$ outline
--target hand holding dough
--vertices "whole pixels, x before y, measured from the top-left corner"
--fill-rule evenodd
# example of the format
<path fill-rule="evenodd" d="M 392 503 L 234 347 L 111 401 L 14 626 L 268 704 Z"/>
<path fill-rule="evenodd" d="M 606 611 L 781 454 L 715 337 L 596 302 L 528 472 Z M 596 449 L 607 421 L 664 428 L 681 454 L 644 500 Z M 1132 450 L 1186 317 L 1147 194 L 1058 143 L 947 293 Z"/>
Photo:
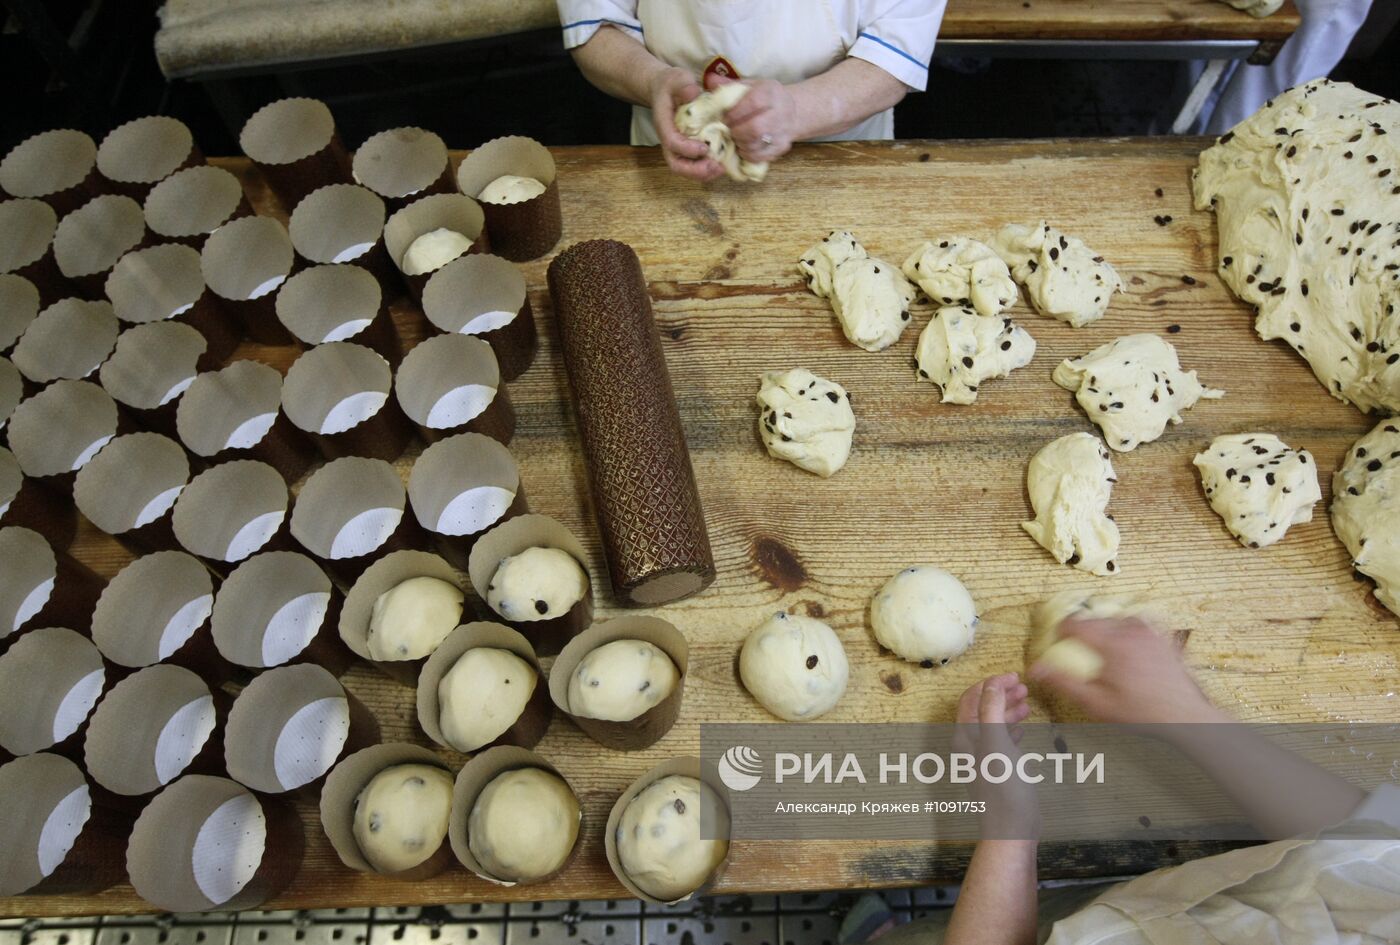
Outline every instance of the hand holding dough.
<path fill-rule="evenodd" d="M 742 684 L 765 708 L 780 718 L 790 721 L 803 721 L 817 718 L 833 708 L 845 692 L 849 671 L 847 658 L 840 640 L 827 624 L 809 617 L 779 612 L 749 633 L 741 649 L 739 666 Z"/>
<path fill-rule="evenodd" d="M 828 298 L 848 340 L 867 351 L 881 351 L 897 341 L 910 318 L 908 310 L 918 292 L 897 268 L 882 260 L 870 256 L 849 231 L 833 231 L 804 253 L 798 264 L 811 290 L 819 297 Z"/>
<path fill-rule="evenodd" d="M 1384 420 L 1354 444 L 1333 479 L 1333 500 L 1331 515 L 1334 530 L 1350 552 L 1356 569 L 1376 581 L 1376 598 L 1395 613 L 1400 614 L 1400 420 Z"/>
<path fill-rule="evenodd" d="M 675 115 L 675 126 L 681 134 L 707 144 L 709 156 L 719 162 L 729 177 L 736 181 L 762 182 L 769 168 L 768 162 L 751 162 L 741 158 L 734 143 L 728 126 L 723 119 L 725 114 L 747 95 L 750 87 L 737 81 L 719 86 L 711 91 L 703 92 L 690 102 L 679 107 Z"/>
<path fill-rule="evenodd" d="M 418 236 L 408 247 L 404 254 L 401 268 L 405 275 L 421 275 L 433 272 L 470 250 L 472 241 L 459 232 L 446 228 L 439 228 Z"/>
<path fill-rule="evenodd" d="M 575 667 L 569 682 L 568 705 L 571 714 L 588 718 L 613 721 L 629 721 L 635 719 L 667 698 L 675 690 L 680 678 L 676 665 L 667 654 L 652 643 L 639 640 L 614 640 L 589 652 Z"/>
<path fill-rule="evenodd" d="M 712 789 L 698 779 L 682 775 L 671 775 L 653 782 L 636 795 L 624 809 L 617 828 L 616 849 L 622 870 L 637 887 L 655 899 L 668 902 L 682 899 L 693 893 L 706 881 L 728 854 L 729 817 L 727 809 Z M 720 839 L 703 839 L 701 833 L 702 810 L 705 818 Z"/>
<path fill-rule="evenodd" d="M 508 882 L 529 882 L 546 877 L 562 867 L 575 846 L 580 825 L 580 811 L 577 799 L 566 783 L 554 773 L 538 768 L 522 768 L 500 773 L 479 794 L 469 814 L 467 830 L 469 849 L 480 865 L 495 878 Z"/>
<path fill-rule="evenodd" d="M 361 853 L 376 872 L 391 874 L 414 868 L 433 856 L 442 844 L 447 832 L 454 784 L 452 776 L 446 771 L 433 765 L 403 764 L 387 768 L 377 774 L 361 791 L 355 801 L 353 832 Z"/>
<path fill-rule="evenodd" d="M 1118 572 L 1115 558 L 1119 545 L 1119 531 L 1116 523 L 1106 512 L 1113 485 L 1117 480 L 1107 452 L 1098 437 L 1081 431 L 1058 438 L 1038 451 L 1027 468 L 1027 488 L 1035 514 L 1035 520 L 1022 523 L 1022 527 L 1059 562 L 1102 576 Z"/>
<path fill-rule="evenodd" d="M 460 752 L 473 752 L 490 744 L 506 732 L 522 714 L 538 682 L 537 673 L 527 661 L 509 650 L 487 647 L 475 647 L 465 651 L 438 683 L 439 727 L 446 742 Z"/>
<path fill-rule="evenodd" d="M 1012 370 L 1028 365 L 1033 357 L 1036 345 L 1030 335 L 1008 318 L 984 316 L 967 307 L 945 307 L 939 309 L 921 333 L 916 352 L 919 376 L 938 385 L 942 391 L 942 402 L 966 405 L 975 402 L 980 385 L 988 379 L 1007 377 Z"/>
<path fill-rule="evenodd" d="M 1246 433 L 1218 437 L 1192 461 L 1200 471 L 1203 488 L 1212 508 L 1222 519 L 1228 530 L 1243 544 L 1251 548 L 1261 548 L 1281 540 L 1290 526 L 1311 521 L 1314 504 L 1321 499 L 1315 462 L 1306 450 L 1293 450 L 1272 434 Z"/>
<path fill-rule="evenodd" d="M 831 476 L 843 467 L 849 455 L 855 423 L 850 397 L 842 386 L 819 377 L 804 369 L 795 369 L 783 372 L 768 372 L 763 375 L 757 399 L 760 410 L 760 435 L 770 455 L 791 462 L 800 468 L 824 478 Z"/>
<path fill-rule="evenodd" d="M 1073 327 L 1081 327 L 1103 317 L 1113 293 L 1123 289 L 1121 279 L 1111 265 L 1077 238 L 1068 236 L 1042 221 L 1034 225 L 1008 224 L 996 234 L 991 245 L 1010 268 L 1014 280 L 1024 286 L 1031 302 L 1040 313 L 1068 323 Z"/>
<path fill-rule="evenodd" d="M 1041 664 L 1083 682 L 1093 681 L 1101 673 L 1104 662 L 1097 650 L 1080 640 L 1060 637 L 1059 628 L 1066 619 L 1105 620 L 1137 618 L 1150 621 L 1149 611 L 1138 598 L 1129 596 L 1096 596 L 1080 591 L 1064 591 L 1055 594 L 1038 604 L 1033 613 L 1033 624 L 1029 652 L 1029 665 Z"/>
<path fill-rule="evenodd" d="M 402 582 L 380 595 L 373 605 L 365 644 L 371 659 L 382 662 L 422 659 L 430 655 L 461 620 L 464 596 L 460 588 L 446 581 L 421 575 Z"/>
<path fill-rule="evenodd" d="M 871 608 L 872 625 L 877 641 L 903 659 L 927 666 L 942 665 L 965 651 L 973 642 L 978 621 L 975 604 L 968 590 L 955 576 L 937 567 L 921 566 L 904 569 L 895 575 L 877 592 Z"/>
<path fill-rule="evenodd" d="M 982 316 L 996 316 L 1017 298 L 1017 289 L 1006 264 L 990 246 L 965 236 L 955 236 L 933 242 L 926 242 L 907 258 L 902 268 L 905 275 L 920 287 L 933 303 L 945 306 L 972 306 Z"/>
<path fill-rule="evenodd" d="M 495 204 L 512 204 L 522 202 L 537 196 L 547 190 L 546 185 L 534 178 L 515 175 L 503 175 L 488 183 L 477 196 L 481 202 Z"/>

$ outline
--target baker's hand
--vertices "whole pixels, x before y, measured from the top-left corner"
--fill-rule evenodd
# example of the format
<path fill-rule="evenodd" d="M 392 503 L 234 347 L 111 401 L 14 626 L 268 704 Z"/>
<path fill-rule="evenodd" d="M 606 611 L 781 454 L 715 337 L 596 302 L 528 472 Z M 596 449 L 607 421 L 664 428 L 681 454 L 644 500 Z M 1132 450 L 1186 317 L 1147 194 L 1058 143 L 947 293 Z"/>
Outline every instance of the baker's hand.
<path fill-rule="evenodd" d="M 954 750 L 975 755 L 980 760 L 991 753 L 1003 755 L 1014 765 L 1019 758 L 1020 725 L 1029 715 L 1028 691 L 1015 672 L 986 678 L 968 688 L 959 699 L 953 743 Z M 979 821 L 983 838 L 1008 839 L 1038 839 L 1041 825 L 1039 806 L 1034 786 L 1013 776 L 999 785 L 978 778 L 968 787 L 972 798 L 987 805 Z"/>
<path fill-rule="evenodd" d="M 795 100 L 789 89 L 781 83 L 770 79 L 761 79 L 748 82 L 751 91 L 726 113 L 724 119 L 730 130 L 740 156 L 746 160 L 754 162 L 768 162 L 779 158 L 791 149 L 797 129 L 797 108 Z M 713 84 L 723 84 L 733 80 L 717 78 Z"/>
<path fill-rule="evenodd" d="M 708 154 L 708 148 L 704 143 L 680 134 L 675 127 L 674 118 L 676 110 L 700 95 L 701 88 L 693 75 L 680 68 L 669 68 L 658 72 L 652 81 L 650 92 L 653 120 L 664 156 L 672 172 L 701 181 L 711 180 L 724 174 L 722 166 Z"/>

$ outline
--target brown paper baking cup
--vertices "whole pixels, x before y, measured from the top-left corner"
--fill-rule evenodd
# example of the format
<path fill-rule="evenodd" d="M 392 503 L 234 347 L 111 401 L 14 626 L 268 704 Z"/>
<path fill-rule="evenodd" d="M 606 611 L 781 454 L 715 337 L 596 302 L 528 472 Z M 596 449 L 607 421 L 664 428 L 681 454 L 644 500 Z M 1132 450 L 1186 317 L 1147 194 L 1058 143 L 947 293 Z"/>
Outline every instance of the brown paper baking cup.
<path fill-rule="evenodd" d="M 41 311 L 21 337 L 12 354 L 13 364 L 30 383 L 37 386 L 64 379 L 76 380 L 91 377 L 114 350 L 120 328 L 110 302 L 68 298 L 59 301 Z"/>
<path fill-rule="evenodd" d="M 88 134 L 70 129 L 57 129 L 36 134 L 17 145 L 0 161 L 0 190 L 14 197 L 39 199 L 50 205 L 60 215 L 73 211 L 92 197 L 103 191 L 96 167 L 97 145 Z"/>
<path fill-rule="evenodd" d="M 123 853 L 131 819 L 94 802 L 92 791 L 81 769 L 73 761 L 48 752 L 22 757 L 0 767 L 0 793 L 7 801 L 0 809 L 0 847 L 6 854 L 0 861 L 0 896 L 75 894 L 95 894 L 125 879 Z"/>
<path fill-rule="evenodd" d="M 381 197 L 393 211 L 422 196 L 452 192 L 455 186 L 447 147 L 438 135 L 420 128 L 404 127 L 382 131 L 368 138 L 354 153 L 351 170 L 356 181 Z"/>
<path fill-rule="evenodd" d="M 134 429 L 132 423 L 104 390 L 92 382 L 64 380 L 55 382 L 21 403 L 15 410 L 7 426 L 9 445 L 26 477 L 43 480 L 45 485 L 64 495 L 71 494 L 76 472 L 116 435 Z"/>
<path fill-rule="evenodd" d="M 729 817 L 725 789 L 715 772 L 697 757 L 678 757 L 660 763 L 635 780 L 619 797 L 611 809 L 604 832 L 605 854 L 612 872 L 630 893 L 643 901 L 660 904 L 670 904 L 650 896 L 633 883 L 623 869 L 617 849 L 617 834 L 622 816 L 629 803 L 647 787 L 663 778 L 673 775 L 686 776 L 700 780 L 713 790 L 723 814 L 721 825 L 727 836 L 729 832 Z M 693 898 L 715 884 L 726 868 L 728 861 L 727 856 L 696 890 L 672 902 L 682 902 Z"/>
<path fill-rule="evenodd" d="M 287 230 L 279 220 L 265 216 L 246 216 L 229 221 L 209 235 L 201 249 L 201 268 L 206 285 L 224 302 L 221 307 L 241 320 L 250 339 L 263 344 L 283 345 L 292 343 L 292 337 L 277 319 L 274 299 L 278 289 L 294 271 L 295 255 Z"/>
<path fill-rule="evenodd" d="M 351 651 L 390 677 L 407 686 L 416 686 L 425 659 L 378 662 L 372 659 L 367 643 L 370 620 L 375 602 L 382 594 L 409 579 L 426 576 L 441 580 L 465 590 L 465 583 L 449 563 L 437 554 L 410 550 L 390 553 L 367 568 L 347 593 L 338 628 L 341 639 Z M 468 621 L 471 615 L 471 605 L 464 600 L 463 621 Z"/>
<path fill-rule="evenodd" d="M 361 345 L 347 342 L 328 342 L 305 351 L 287 372 L 282 391 L 282 409 L 296 427 L 308 434 L 326 458 L 356 455 L 392 461 L 402 455 L 413 435 L 413 427 L 391 396 L 392 372 L 389 362 L 377 352 Z"/>
<path fill-rule="evenodd" d="M 103 387 L 147 429 L 176 435 L 176 414 L 179 400 L 201 370 L 216 367 L 204 335 L 188 325 L 167 321 L 134 326 L 121 332 L 111 356 L 99 369 L 99 379 Z"/>
<path fill-rule="evenodd" d="M 580 829 L 573 848 L 558 869 L 544 876 L 526 881 L 515 882 L 501 879 L 488 872 L 471 851 L 468 827 L 471 813 L 479 796 L 497 776 L 518 769 L 537 768 L 559 777 L 578 801 L 577 793 L 558 769 L 540 755 L 521 747 L 502 745 L 485 750 L 474 756 L 458 774 L 454 786 L 454 794 L 448 834 L 452 849 L 459 861 L 470 871 L 481 878 L 501 886 L 536 885 L 544 883 L 566 870 L 578 855 L 583 835 L 582 822 L 584 805 L 579 802 Z"/>
<path fill-rule="evenodd" d="M 289 231 L 295 249 L 299 256 L 313 264 L 332 264 L 353 263 L 367 270 L 380 282 L 386 295 L 402 292 L 402 279 L 388 255 L 383 236 L 387 213 L 383 199 L 358 184 L 330 184 L 314 191 L 302 200 L 290 216 Z"/>
<path fill-rule="evenodd" d="M 89 298 L 102 298 L 107 276 L 123 255 L 146 244 L 148 235 L 141 205 L 129 197 L 109 194 L 94 198 L 61 218 L 53 237 L 53 251 L 59 270 L 80 295 Z"/>
<path fill-rule="evenodd" d="M 244 125 L 240 135 L 240 148 L 256 165 L 285 208 L 290 211 L 307 195 L 325 184 L 351 181 L 350 161 L 335 127 L 334 119 L 328 107 L 321 101 L 309 98 L 287 98 L 270 103 L 253 114 Z"/>
<path fill-rule="evenodd" d="M 173 530 L 173 510 L 175 503 L 192 475 L 187 453 L 173 440 L 159 433 L 139 432 L 115 438 L 79 472 L 74 482 L 73 497 L 78 510 L 92 523 L 135 553 L 179 549 Z"/>
<path fill-rule="evenodd" d="M 221 691 L 212 688 L 193 671 L 177 666 L 162 664 L 141 669 L 117 683 L 98 704 L 90 719 L 85 744 L 85 768 L 96 783 L 121 798 L 147 798 L 183 774 L 221 772 L 224 723 L 227 719 L 228 699 Z"/>
<path fill-rule="evenodd" d="M 487 343 L 478 338 L 456 334 L 436 335 L 419 343 L 404 358 L 395 377 L 395 393 L 402 410 L 417 426 L 423 438 L 430 443 L 459 433 L 472 432 L 488 436 L 508 445 L 515 430 L 515 415 L 494 354 Z"/>
<path fill-rule="evenodd" d="M 0 527 L 17 526 L 37 532 L 56 550 L 65 550 L 72 544 L 77 528 L 77 511 L 73 503 L 60 493 L 54 491 L 37 480 L 26 478 L 12 452 L 0 447 Z"/>
<path fill-rule="evenodd" d="M 418 521 L 434 538 L 441 554 L 460 569 L 466 570 L 472 546 L 478 537 L 497 524 L 529 511 L 516 460 L 497 440 L 476 433 L 464 433 L 437 441 L 422 452 L 412 468 L 408 484 L 409 499 Z"/>
<path fill-rule="evenodd" d="M 0 571 L 0 651 L 9 646 L 25 632 L 36 627 L 62 626 L 85 632 L 91 627 L 95 605 L 105 586 L 105 581 L 65 552 L 52 549 L 41 535 L 28 529 L 13 526 L 0 529 L 0 560 L 6 564 Z"/>
<path fill-rule="evenodd" d="M 96 168 L 105 180 L 104 189 L 143 201 L 154 186 L 180 169 L 202 163 L 204 158 L 187 126 L 177 119 L 159 114 L 135 119 L 120 125 L 107 134 L 98 147 L 96 154 Z"/>
<path fill-rule="evenodd" d="M 583 545 L 569 530 L 555 519 L 540 514 L 520 514 L 484 532 L 473 545 L 466 568 L 477 595 L 485 602 L 489 586 L 503 560 L 534 547 L 554 548 L 565 552 L 577 561 L 588 579 L 586 593 L 566 613 L 554 618 L 531 621 L 512 621 L 497 613 L 495 617 L 524 635 L 541 655 L 558 654 L 570 640 L 590 625 L 593 613 L 592 582 Z"/>
<path fill-rule="evenodd" d="M 617 241 L 597 240 L 572 245 L 553 259 L 547 273 L 587 465 L 593 501 L 614 591 L 621 604 L 657 606 L 697 593 L 714 581 L 715 565 L 684 432 L 658 335 L 640 261 L 630 247 Z"/>
<path fill-rule="evenodd" d="M 545 191 L 529 199 L 508 203 L 481 202 L 493 251 L 509 260 L 520 262 L 540 258 L 558 243 L 562 232 L 562 218 L 555 163 L 548 149 L 533 139 L 517 136 L 508 136 L 489 141 L 471 152 L 457 168 L 457 182 L 462 193 L 477 198 L 486 186 L 503 175 L 515 175 L 532 178 L 546 185 Z"/>
<path fill-rule="evenodd" d="M 378 723 L 359 700 L 345 690 L 332 674 L 320 666 L 302 664 L 280 667 L 262 672 L 240 693 L 229 714 L 224 743 L 226 771 L 233 779 L 256 791 L 273 794 L 291 791 L 318 792 L 323 777 L 345 756 L 378 742 Z"/>
<path fill-rule="evenodd" d="M 431 273 L 404 273 L 404 256 L 417 237 L 444 228 L 461 234 L 472 243 L 465 252 L 469 254 L 489 252 L 482 207 L 474 200 L 461 194 L 436 194 L 415 200 L 393 213 L 386 222 L 384 237 L 389 256 L 401 274 L 412 295 L 420 300 Z"/>
<path fill-rule="evenodd" d="M 235 564 L 260 551 L 294 550 L 289 528 L 291 502 L 286 483 L 276 469 L 267 464 L 250 460 L 236 460 L 218 464 L 194 477 L 181 493 L 174 508 L 173 525 L 175 535 L 184 549 L 201 558 L 220 574 L 227 574 Z"/>
<path fill-rule="evenodd" d="M 339 677 L 348 667 L 353 657 L 339 639 L 337 628 L 343 597 L 317 562 L 298 552 L 275 551 L 255 555 L 238 566 L 223 583 L 216 594 L 211 620 L 213 640 L 220 654 L 233 664 L 254 669 L 265 669 L 290 663 L 315 663 Z"/>
<path fill-rule="evenodd" d="M 252 208 L 237 177 L 223 168 L 204 165 L 197 165 L 174 173 L 153 187 L 145 200 L 143 208 L 148 228 L 158 238 L 185 244 L 197 250 L 201 249 L 209 234 L 231 220 L 253 214 Z"/>
<path fill-rule="evenodd" d="M 345 866 L 357 872 L 378 873 L 362 853 L 354 834 L 354 823 L 357 798 L 373 779 L 386 769 L 402 765 L 431 765 L 452 774 L 450 767 L 434 752 L 424 747 L 405 743 L 385 743 L 362 749 L 342 759 L 327 776 L 320 794 L 319 811 L 321 825 L 335 852 Z M 451 845 L 445 836 L 438 850 L 417 866 L 405 871 L 381 874 L 396 879 L 411 881 L 425 880 L 442 872 L 454 862 Z"/>
<path fill-rule="evenodd" d="M 573 638 L 560 653 L 551 668 L 550 692 L 554 705 L 588 735 L 605 747 L 625 751 L 644 749 L 657 742 L 670 730 L 680 712 L 688 667 L 688 644 L 683 634 L 667 621 L 655 617 L 638 615 L 618 617 L 592 626 Z M 578 714 L 571 708 L 568 697 L 570 682 L 579 663 L 591 652 L 606 644 L 618 640 L 640 640 L 653 644 L 669 656 L 679 672 L 680 677 L 672 693 L 643 714 L 629 721 L 614 721 L 591 718 Z"/>
<path fill-rule="evenodd" d="M 394 551 L 409 549 L 426 550 L 431 541 L 409 509 L 405 487 L 396 469 L 386 461 L 359 457 L 344 457 L 327 463 L 311 475 L 299 492 L 291 523 L 292 536 L 344 585 L 351 585 L 372 562 Z"/>
<path fill-rule="evenodd" d="M 58 223 L 58 216 L 50 206 L 38 200 L 7 200 L 0 203 L 0 273 L 17 276 L 30 282 L 38 293 L 40 305 L 49 305 L 70 294 L 73 288 L 59 270 L 53 251 L 53 239 Z"/>
<path fill-rule="evenodd" d="M 244 335 L 240 321 L 221 310 L 217 299 L 204 283 L 199 252 L 189 246 L 173 243 L 166 243 L 129 253 L 120 259 L 105 283 L 105 292 L 118 319 L 129 324 L 173 322 L 187 325 L 198 331 L 208 343 L 208 357 L 213 365 L 225 362 Z"/>
<path fill-rule="evenodd" d="M 8 358 L 0 357 L 0 434 L 3 434 L 6 425 L 13 412 L 25 395 L 24 380 L 19 371 Z"/>
<path fill-rule="evenodd" d="M 0 275 L 0 353 L 8 354 L 37 315 L 41 308 L 39 291 L 31 281 L 23 276 L 7 272 Z M 3 204 L 0 204 L 0 216 L 3 212 Z M 5 236 L 0 236 L 0 244 L 4 241 Z M 5 251 L 0 245 L 0 254 Z"/>
<path fill-rule="evenodd" d="M 287 887 L 300 869 L 305 843 L 302 824 L 294 808 L 284 800 L 256 795 L 231 779 L 189 774 L 162 791 L 139 816 L 132 831 L 125 864 L 136 894 L 162 911 L 186 913 L 218 910 L 237 911 L 256 908 Z"/>
<path fill-rule="evenodd" d="M 0 659 L 0 746 L 15 757 L 42 751 L 52 751 L 82 761 L 81 748 L 89 716 L 107 686 L 114 681 L 92 641 L 71 629 L 47 626 L 24 634 Z"/>
<path fill-rule="evenodd" d="M 401 344 L 381 285 L 367 270 L 351 264 L 312 266 L 291 277 L 279 291 L 276 301 L 276 311 L 281 322 L 302 345 L 307 347 L 339 341 L 350 341 L 371 348 L 395 367 L 402 358 Z"/>
<path fill-rule="evenodd" d="M 418 724 L 435 743 L 455 751 L 467 751 L 448 740 L 441 727 L 438 691 L 441 681 L 468 650 L 482 647 L 509 651 L 531 665 L 536 675 L 536 685 L 519 716 L 501 735 L 485 745 L 472 749 L 470 753 L 478 753 L 502 744 L 531 749 L 540 741 L 548 727 L 552 713 L 547 688 L 547 678 L 539 663 L 535 650 L 524 636 L 501 624 L 481 621 L 463 624 L 452 631 L 427 659 L 418 678 L 416 702 Z"/>
<path fill-rule="evenodd" d="M 503 380 L 515 380 L 532 363 L 538 347 L 537 331 L 523 276 L 517 268 L 500 257 L 487 254 L 474 254 L 454 260 L 432 274 L 422 294 L 423 311 L 430 323 L 442 332 L 474 335 L 487 342 L 497 356 Z"/>
<path fill-rule="evenodd" d="M 210 460 L 252 459 L 267 463 L 279 471 L 288 484 L 296 482 L 316 457 L 317 450 L 308 437 L 294 426 L 281 410 L 283 377 L 276 369 L 256 361 L 240 360 L 220 370 L 199 375 L 180 399 L 176 415 L 176 427 L 180 440 L 192 454 Z"/>

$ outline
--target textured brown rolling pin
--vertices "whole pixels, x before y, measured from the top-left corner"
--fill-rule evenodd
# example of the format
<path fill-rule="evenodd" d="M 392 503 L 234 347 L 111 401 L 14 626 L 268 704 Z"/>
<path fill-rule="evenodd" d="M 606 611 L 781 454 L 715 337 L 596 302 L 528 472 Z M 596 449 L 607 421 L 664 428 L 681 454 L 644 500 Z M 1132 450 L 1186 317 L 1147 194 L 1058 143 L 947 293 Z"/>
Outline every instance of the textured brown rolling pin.
<path fill-rule="evenodd" d="M 642 606 L 658 605 L 697 593 L 714 580 L 715 566 L 684 433 L 659 339 L 640 261 L 630 247 L 617 241 L 597 240 L 573 245 L 557 256 L 548 267 L 548 278 L 585 453 L 595 509 L 613 588 L 620 602 Z"/>

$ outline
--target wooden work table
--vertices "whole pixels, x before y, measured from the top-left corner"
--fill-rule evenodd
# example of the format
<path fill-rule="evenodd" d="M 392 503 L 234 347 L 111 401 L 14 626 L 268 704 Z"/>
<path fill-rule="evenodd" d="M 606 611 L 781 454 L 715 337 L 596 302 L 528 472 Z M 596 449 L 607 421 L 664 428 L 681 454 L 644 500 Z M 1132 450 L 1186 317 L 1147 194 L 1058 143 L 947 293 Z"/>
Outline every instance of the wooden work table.
<path fill-rule="evenodd" d="M 633 245 L 646 271 L 713 541 L 719 579 L 701 596 L 653 611 L 676 624 L 691 641 L 691 667 L 680 722 L 657 746 L 631 755 L 605 750 L 558 717 L 537 750 L 557 764 L 585 803 L 584 851 L 565 873 L 545 886 L 498 888 L 455 868 L 429 881 L 408 884 L 352 872 L 338 863 L 306 802 L 308 851 L 300 876 L 269 908 L 337 907 L 512 899 L 609 898 L 622 894 L 602 855 L 601 827 L 614 798 L 634 777 L 666 757 L 696 752 L 700 722 L 771 720 L 737 684 L 734 654 L 747 631 L 778 608 L 821 616 L 841 635 L 851 660 L 850 690 L 825 721 L 951 721 L 957 695 L 986 674 L 1023 667 L 1029 607 L 1052 591 L 1075 586 L 1144 593 L 1171 614 L 1190 664 L 1210 697 L 1242 720 L 1396 722 L 1400 642 L 1396 617 L 1378 605 L 1329 525 L 1330 473 L 1371 420 L 1330 397 L 1293 351 L 1255 336 L 1251 309 L 1233 298 L 1215 275 L 1215 220 L 1192 210 L 1189 180 L 1201 139 L 808 145 L 778 162 L 764 185 L 698 184 L 669 175 L 655 150 L 609 147 L 557 149 L 565 244 L 607 236 Z M 897 346 L 875 355 L 846 343 L 826 303 L 807 292 L 794 265 L 800 253 L 832 227 L 852 229 L 872 253 L 898 265 L 923 238 L 959 233 L 986 238 L 1002 223 L 1043 218 L 1084 240 L 1117 267 L 1127 286 L 1100 322 L 1078 331 L 1016 305 L 1011 313 L 1039 342 L 1033 364 L 984 387 L 974 406 L 941 405 L 935 387 L 917 380 L 909 362 L 930 310 L 922 305 Z M 1058 362 L 1133 331 L 1163 333 L 1207 385 L 1226 389 L 1224 400 L 1201 402 L 1160 440 L 1113 458 L 1119 478 L 1110 507 L 1123 532 L 1119 577 L 1101 580 L 1055 563 L 1019 526 L 1030 513 L 1024 482 L 1027 460 L 1051 438 L 1094 427 L 1049 376 Z M 563 519 L 587 545 L 602 618 L 613 615 L 544 278 L 547 258 L 524 266 L 542 338 L 537 361 L 509 390 L 520 420 L 513 444 L 533 510 Z M 1191 459 L 1215 434 L 1264 430 L 1313 453 L 1323 474 L 1324 502 L 1278 546 L 1250 552 L 1229 535 L 1203 498 Z M 737 842 L 719 892 L 849 889 L 958 879 L 967 847 L 848 842 Z M 973 648 L 948 666 L 928 671 L 877 652 L 865 618 L 871 595 L 896 569 L 935 562 L 964 578 L 984 620 Z M 754 397 L 761 371 L 804 366 L 852 390 L 858 425 L 851 461 L 835 478 L 823 481 L 766 456 L 757 436 Z M 1045 877 L 1121 874 L 1192 856 L 1192 848 L 1126 844 L 1112 849 L 1047 846 L 1041 852 Z M 344 681 L 379 717 L 385 739 L 429 744 L 415 723 L 412 691 L 359 665 Z M 0 899 L 0 916 L 150 911 L 126 885 L 93 898 Z M 113 575 L 131 556 L 86 525 L 74 553 L 104 575 Z M 263 211 L 276 209 L 243 161 L 229 160 Z M 241 353 L 287 367 L 293 351 L 247 347 Z M 399 464 L 406 477 L 416 446 Z"/>

